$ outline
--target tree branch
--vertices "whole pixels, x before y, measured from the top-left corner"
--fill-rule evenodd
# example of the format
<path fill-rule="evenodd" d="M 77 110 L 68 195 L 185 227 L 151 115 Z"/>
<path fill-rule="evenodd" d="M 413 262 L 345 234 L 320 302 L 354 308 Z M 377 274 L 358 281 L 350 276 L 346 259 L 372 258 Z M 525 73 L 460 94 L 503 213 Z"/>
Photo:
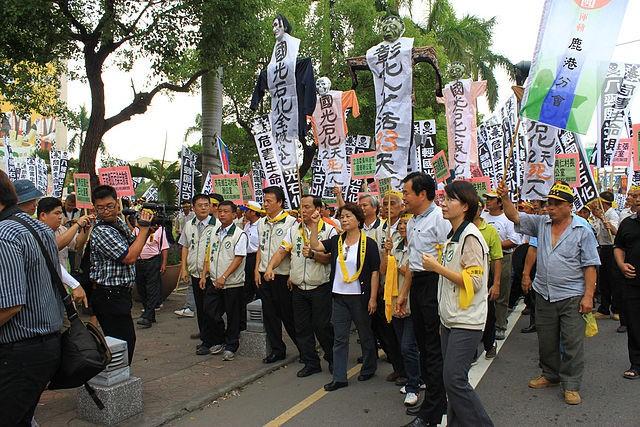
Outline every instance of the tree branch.
<path fill-rule="evenodd" d="M 120 112 L 105 120 L 105 132 L 119 124 L 130 119 L 133 115 L 142 114 L 146 111 L 155 95 L 162 90 L 167 90 L 175 92 L 188 92 L 191 86 L 203 75 L 210 71 L 205 69 L 199 71 L 181 85 L 165 82 L 161 83 L 149 92 L 142 92 L 135 95 L 133 101 L 127 106 L 123 108 Z"/>
<path fill-rule="evenodd" d="M 79 22 L 79 21 L 73 14 L 69 8 L 68 0 L 60 0 L 56 2 L 60 8 L 63 14 L 69 21 L 72 26 L 77 29 L 79 33 L 70 32 L 72 36 L 77 36 L 77 41 L 86 41 L 88 38 L 88 33 L 86 27 Z"/>

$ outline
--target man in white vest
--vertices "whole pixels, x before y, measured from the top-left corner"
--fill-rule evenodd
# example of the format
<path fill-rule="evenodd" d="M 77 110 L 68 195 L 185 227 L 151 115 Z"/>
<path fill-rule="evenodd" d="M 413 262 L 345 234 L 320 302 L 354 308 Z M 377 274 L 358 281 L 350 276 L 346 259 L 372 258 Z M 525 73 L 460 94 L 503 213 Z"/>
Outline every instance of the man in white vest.
<path fill-rule="evenodd" d="M 322 208 L 321 198 L 310 195 L 302 195 L 300 210 L 303 222 L 290 228 L 277 252 L 271 259 L 264 276 L 266 280 L 272 280 L 275 276 L 274 271 L 290 253 L 291 280 L 293 295 L 293 307 L 296 338 L 301 351 L 304 368 L 297 372 L 297 377 L 305 377 L 322 371 L 316 347 L 316 337 L 323 350 L 325 359 L 329 364 L 330 372 L 332 368 L 333 344 L 334 337 L 331 324 L 332 298 L 330 279 L 330 264 L 331 254 L 317 252 L 310 249 L 310 237 L 311 215 Z M 334 227 L 320 220 L 318 227 L 319 239 L 327 240 L 336 234 Z"/>
<path fill-rule="evenodd" d="M 233 360 L 238 349 L 239 345 L 241 314 L 243 306 L 243 297 L 245 273 L 244 269 L 248 243 L 246 233 L 234 223 L 237 207 L 232 201 L 223 201 L 218 204 L 218 217 L 220 225 L 216 232 L 212 233 L 205 257 L 205 262 L 203 271 L 199 281 L 199 287 L 205 292 L 203 305 L 205 320 L 204 325 L 206 329 L 211 328 L 211 335 L 213 339 L 213 345 L 210 349 L 211 354 L 218 354 L 224 351 L 223 360 L 228 361 Z M 226 331 L 222 316 L 225 312 L 227 316 Z"/>
<path fill-rule="evenodd" d="M 267 215 L 258 221 L 258 231 L 260 242 L 256 258 L 255 280 L 262 301 L 263 317 L 268 341 L 272 352 L 263 359 L 263 363 L 273 363 L 286 357 L 286 346 L 282 338 L 282 323 L 293 341 L 297 346 L 293 317 L 292 294 L 288 286 L 288 282 L 290 270 L 290 257 L 285 257 L 275 270 L 273 278 L 269 280 L 263 276 L 271 259 L 277 252 L 283 239 L 291 227 L 296 223 L 296 219 L 285 212 L 283 208 L 285 196 L 281 187 L 271 186 L 264 189 L 264 209 Z"/>

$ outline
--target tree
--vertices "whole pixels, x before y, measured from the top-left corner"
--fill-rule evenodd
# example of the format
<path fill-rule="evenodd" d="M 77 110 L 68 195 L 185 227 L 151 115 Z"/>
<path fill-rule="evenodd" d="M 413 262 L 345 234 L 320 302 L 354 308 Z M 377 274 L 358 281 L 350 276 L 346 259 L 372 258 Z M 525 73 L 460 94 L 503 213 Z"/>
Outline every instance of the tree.
<path fill-rule="evenodd" d="M 176 203 L 177 197 L 177 190 L 173 181 L 180 178 L 180 163 L 177 161 L 165 166 L 163 161 L 157 160 L 152 160 L 147 167 L 141 167 L 136 165 L 130 166 L 131 170 L 132 176 L 137 177 L 142 177 L 148 179 L 158 190 L 158 201 L 164 203 L 172 205 Z"/>

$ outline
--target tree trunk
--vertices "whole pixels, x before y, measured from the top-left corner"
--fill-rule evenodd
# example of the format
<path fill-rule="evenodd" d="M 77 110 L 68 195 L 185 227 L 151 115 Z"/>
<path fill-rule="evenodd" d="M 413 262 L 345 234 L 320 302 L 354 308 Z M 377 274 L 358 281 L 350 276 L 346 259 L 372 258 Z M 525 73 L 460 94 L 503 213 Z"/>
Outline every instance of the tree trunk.
<path fill-rule="evenodd" d="M 79 172 L 90 173 L 92 187 L 98 185 L 98 180 L 96 172 L 96 159 L 100 144 L 106 131 L 105 126 L 105 99 L 104 84 L 102 78 L 102 62 L 94 55 L 89 55 L 85 50 L 85 68 L 91 92 L 91 113 L 84 141 L 80 152 L 79 161 Z"/>
<path fill-rule="evenodd" d="M 215 136 L 221 136 L 222 120 L 223 91 L 222 78 L 222 69 L 221 67 L 216 70 L 203 75 L 201 79 L 202 132 L 202 142 L 203 146 L 202 153 L 202 172 L 205 177 L 208 171 L 214 173 L 221 173 L 221 167 L 220 158 L 215 141 Z"/>

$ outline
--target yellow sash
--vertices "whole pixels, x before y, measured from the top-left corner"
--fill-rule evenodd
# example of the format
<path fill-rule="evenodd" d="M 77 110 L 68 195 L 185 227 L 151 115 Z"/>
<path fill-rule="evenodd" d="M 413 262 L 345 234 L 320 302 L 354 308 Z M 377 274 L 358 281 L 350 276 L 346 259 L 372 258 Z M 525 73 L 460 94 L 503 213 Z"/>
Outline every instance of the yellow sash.
<path fill-rule="evenodd" d="M 483 268 L 479 266 L 471 266 L 466 268 L 461 272 L 464 286 L 460 289 L 459 296 L 459 306 L 463 309 L 467 309 L 471 303 L 473 299 L 474 295 L 474 291 L 472 279 L 475 276 L 482 276 L 483 272 Z"/>
<path fill-rule="evenodd" d="M 344 283 L 350 283 L 358 279 L 363 268 L 366 250 L 366 241 L 367 237 L 364 231 L 360 231 L 360 265 L 356 272 L 353 276 L 349 277 L 344 257 L 343 246 L 343 241 L 346 237 L 346 233 L 338 238 L 338 261 L 343 277 Z"/>
<path fill-rule="evenodd" d="M 302 236 L 304 246 L 305 244 L 306 246 L 309 242 L 310 236 L 307 236 L 306 229 L 304 223 L 302 223 L 299 228 L 300 229 L 300 233 Z M 319 235 L 324 225 L 324 222 L 321 218 L 318 223 L 318 235 Z"/>
<path fill-rule="evenodd" d="M 384 297 L 383 297 L 385 304 L 385 316 L 388 323 L 391 322 L 393 312 L 393 308 L 392 304 L 393 298 L 398 296 L 398 268 L 396 260 L 393 255 L 388 255 L 387 260 L 387 268 L 385 278 Z"/>

